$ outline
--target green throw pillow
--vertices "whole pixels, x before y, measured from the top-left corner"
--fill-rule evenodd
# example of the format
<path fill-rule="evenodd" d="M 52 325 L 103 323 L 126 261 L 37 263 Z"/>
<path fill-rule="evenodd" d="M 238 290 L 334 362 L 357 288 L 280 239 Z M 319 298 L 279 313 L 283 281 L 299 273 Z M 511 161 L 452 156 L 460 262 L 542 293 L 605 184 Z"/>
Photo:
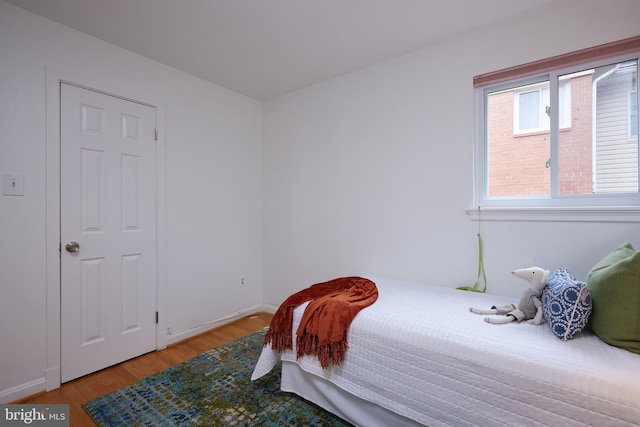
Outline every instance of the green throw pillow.
<path fill-rule="evenodd" d="M 593 304 L 593 311 L 588 323 L 593 332 L 608 344 L 622 348 L 640 354 L 640 252 L 636 252 L 630 243 L 625 243 L 614 250 L 593 267 L 587 277 L 587 287 L 591 295 Z"/>

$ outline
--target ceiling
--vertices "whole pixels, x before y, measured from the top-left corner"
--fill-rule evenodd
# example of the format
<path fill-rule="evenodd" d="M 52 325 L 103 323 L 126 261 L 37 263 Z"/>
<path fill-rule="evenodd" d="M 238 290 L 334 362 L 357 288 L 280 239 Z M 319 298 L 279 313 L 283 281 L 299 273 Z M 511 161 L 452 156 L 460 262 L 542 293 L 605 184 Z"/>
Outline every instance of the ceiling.
<path fill-rule="evenodd" d="M 436 42 L 561 0 L 7 0 L 15 5 L 80 31 L 250 97 L 262 101 L 402 55 Z"/>

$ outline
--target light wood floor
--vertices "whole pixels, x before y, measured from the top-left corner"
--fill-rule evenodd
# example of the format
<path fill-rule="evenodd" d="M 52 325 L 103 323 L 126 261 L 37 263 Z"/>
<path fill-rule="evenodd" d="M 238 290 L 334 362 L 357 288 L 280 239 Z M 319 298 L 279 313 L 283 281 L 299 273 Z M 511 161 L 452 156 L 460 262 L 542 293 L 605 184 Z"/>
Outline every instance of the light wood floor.
<path fill-rule="evenodd" d="M 81 406 L 81 404 L 101 395 L 111 392 L 135 382 L 143 378 L 194 357 L 211 348 L 222 345 L 268 326 L 272 317 L 270 313 L 260 313 L 241 319 L 170 346 L 164 350 L 152 352 L 114 366 L 63 384 L 60 388 L 47 393 L 43 392 L 18 401 L 13 403 L 40 404 L 70 404 L 70 423 L 71 427 L 95 426 L 95 424 Z"/>

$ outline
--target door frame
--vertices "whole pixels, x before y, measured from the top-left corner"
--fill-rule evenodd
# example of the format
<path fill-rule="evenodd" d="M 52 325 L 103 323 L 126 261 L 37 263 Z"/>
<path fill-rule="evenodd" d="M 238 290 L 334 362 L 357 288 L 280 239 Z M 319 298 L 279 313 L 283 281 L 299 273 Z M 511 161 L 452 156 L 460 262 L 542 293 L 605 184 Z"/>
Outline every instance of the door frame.
<path fill-rule="evenodd" d="M 61 98 L 60 83 L 66 83 L 119 98 L 144 104 L 155 108 L 158 133 L 156 156 L 156 183 L 157 187 L 156 210 L 156 255 L 157 259 L 156 304 L 158 319 L 156 326 L 156 350 L 166 348 L 168 337 L 166 323 L 166 276 L 165 211 L 165 157 L 164 128 L 164 110 L 160 102 L 133 89 L 120 87 L 114 84 L 96 81 L 89 77 L 79 76 L 66 71 L 50 67 L 45 67 L 46 115 L 46 161 L 46 325 L 45 390 L 50 391 L 61 386 L 61 282 L 60 171 L 61 148 L 60 127 L 61 115 L 60 102 Z"/>

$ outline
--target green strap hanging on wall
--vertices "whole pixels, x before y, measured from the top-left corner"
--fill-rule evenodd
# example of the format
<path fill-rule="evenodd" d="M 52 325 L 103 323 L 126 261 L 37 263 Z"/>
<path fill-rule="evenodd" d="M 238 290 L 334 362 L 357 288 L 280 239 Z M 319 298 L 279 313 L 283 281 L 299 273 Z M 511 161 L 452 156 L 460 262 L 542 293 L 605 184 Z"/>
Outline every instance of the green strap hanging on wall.
<path fill-rule="evenodd" d="M 483 247 L 482 238 L 480 233 L 477 234 L 478 240 L 478 252 L 479 256 L 478 267 L 478 272 L 477 279 L 473 286 L 465 286 L 459 287 L 456 289 L 483 293 L 486 292 L 487 282 L 483 259 Z M 481 282 L 483 286 L 481 290 L 480 288 Z"/>

